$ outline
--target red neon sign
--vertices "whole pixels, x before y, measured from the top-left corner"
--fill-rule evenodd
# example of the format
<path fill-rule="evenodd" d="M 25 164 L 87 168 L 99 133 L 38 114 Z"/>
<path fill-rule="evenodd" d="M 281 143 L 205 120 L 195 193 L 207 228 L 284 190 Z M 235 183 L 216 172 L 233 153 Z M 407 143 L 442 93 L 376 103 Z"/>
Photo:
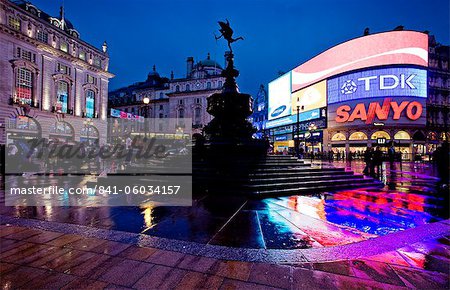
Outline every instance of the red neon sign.
<path fill-rule="evenodd" d="M 376 118 L 381 121 L 388 119 L 389 113 L 392 109 L 393 113 L 392 120 L 399 120 L 403 113 L 409 119 L 414 121 L 420 118 L 423 111 L 423 107 L 421 103 L 417 101 L 404 101 L 399 104 L 390 98 L 385 98 L 381 106 L 379 102 L 371 102 L 366 110 L 366 105 L 363 103 L 358 103 L 353 109 L 348 105 L 343 105 L 337 108 L 335 121 L 338 123 L 352 122 L 358 119 L 365 122 L 367 124 L 371 124 Z"/>

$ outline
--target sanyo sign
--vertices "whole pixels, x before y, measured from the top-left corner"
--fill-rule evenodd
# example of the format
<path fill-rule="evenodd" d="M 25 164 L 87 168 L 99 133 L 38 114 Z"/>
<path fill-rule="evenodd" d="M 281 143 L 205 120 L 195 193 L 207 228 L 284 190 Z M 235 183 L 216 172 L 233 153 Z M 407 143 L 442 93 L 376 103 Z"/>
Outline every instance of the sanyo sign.
<path fill-rule="evenodd" d="M 427 94 L 427 83 L 426 70 L 411 68 L 387 68 L 381 69 L 358 72 L 335 78 L 328 81 L 328 104 L 343 102 L 351 100 L 380 97 L 393 97 L 398 96 L 421 97 L 426 98 Z"/>

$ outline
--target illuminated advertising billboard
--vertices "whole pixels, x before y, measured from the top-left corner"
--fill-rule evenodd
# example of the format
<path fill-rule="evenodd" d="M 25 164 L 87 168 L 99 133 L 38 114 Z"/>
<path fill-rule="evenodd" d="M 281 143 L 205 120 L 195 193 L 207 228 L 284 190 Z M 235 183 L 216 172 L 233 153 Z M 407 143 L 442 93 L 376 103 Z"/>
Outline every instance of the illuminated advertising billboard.
<path fill-rule="evenodd" d="M 327 91 L 327 85 L 325 80 L 321 82 L 308 87 L 298 91 L 292 94 L 292 114 L 296 114 L 297 110 L 297 107 L 299 107 L 301 111 L 307 111 L 327 106 L 326 105 L 326 101 L 327 97 L 326 95 Z"/>
<path fill-rule="evenodd" d="M 397 125 L 425 125 L 426 121 L 426 99 L 415 97 L 384 97 L 382 98 L 362 99 L 332 104 L 328 106 L 328 128 L 343 127 L 377 125 L 381 126 L 386 125 L 396 126 Z"/>
<path fill-rule="evenodd" d="M 268 88 L 268 96 L 269 94 L 268 103 L 268 120 L 271 120 L 291 115 L 291 74 L 290 72 L 286 74 L 269 83 Z"/>
<path fill-rule="evenodd" d="M 374 70 L 362 71 L 345 75 L 328 80 L 328 104 L 338 103 L 353 100 L 378 97 L 389 97 L 406 96 L 427 98 L 427 73 L 425 69 L 407 68 L 384 68 Z"/>
<path fill-rule="evenodd" d="M 293 124 L 297 122 L 297 116 L 296 114 L 294 115 L 286 116 L 286 117 L 274 120 L 268 121 L 266 124 L 266 128 L 268 129 L 280 126 L 286 125 Z M 309 111 L 300 113 L 299 116 L 299 121 L 301 122 L 320 118 L 321 117 L 320 110 L 321 109 L 316 109 Z"/>
<path fill-rule="evenodd" d="M 377 66 L 397 64 L 409 64 L 428 67 L 428 35 L 424 33 L 412 31 L 391 31 L 361 37 L 346 42 L 329 49 L 294 69 L 292 72 L 292 92 L 296 91 L 324 79 L 349 71 Z"/>

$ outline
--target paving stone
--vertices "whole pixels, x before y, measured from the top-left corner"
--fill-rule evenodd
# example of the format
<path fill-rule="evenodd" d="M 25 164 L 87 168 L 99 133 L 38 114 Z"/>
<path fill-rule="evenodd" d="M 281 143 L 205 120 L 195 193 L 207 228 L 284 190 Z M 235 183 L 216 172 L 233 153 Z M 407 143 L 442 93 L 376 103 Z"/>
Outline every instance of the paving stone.
<path fill-rule="evenodd" d="M 351 264 L 354 273 L 356 277 L 365 279 L 369 279 L 385 283 L 401 286 L 405 286 L 401 279 L 397 275 L 389 265 L 384 263 L 372 261 L 354 260 Z"/>
<path fill-rule="evenodd" d="M 9 272 L 13 270 L 14 270 L 20 266 L 15 264 L 9 263 L 0 262 L 0 275 L 4 275 Z"/>
<path fill-rule="evenodd" d="M 1 276 L 0 283 L 2 289 L 13 289 L 29 287 L 25 285 L 33 285 L 28 283 L 28 282 L 37 277 L 39 279 L 45 276 L 47 272 L 45 270 L 28 267 L 23 266 Z"/>
<path fill-rule="evenodd" d="M 177 265 L 182 259 L 185 255 L 185 254 L 177 252 L 162 250 L 156 250 L 146 261 L 150 262 L 151 263 L 163 265 L 173 267 Z"/>
<path fill-rule="evenodd" d="M 37 244 L 30 243 L 26 243 L 26 242 L 16 247 L 12 247 L 8 250 L 0 254 L 0 259 L 3 260 L 10 256 L 18 255 L 19 254 L 27 250 L 28 249 L 32 248 Z"/>
<path fill-rule="evenodd" d="M 83 237 L 79 235 L 70 234 L 66 234 L 64 235 L 59 237 L 48 242 L 47 244 L 60 247 L 78 240 L 82 239 Z"/>
<path fill-rule="evenodd" d="M 91 258 L 71 269 L 71 274 L 75 275 L 80 276 L 86 277 L 90 279 L 97 279 L 108 269 L 112 266 L 124 260 L 121 258 L 112 257 L 107 255 L 98 254 Z"/>
<path fill-rule="evenodd" d="M 132 260 L 127 259 L 118 263 L 107 269 L 107 271 L 99 277 L 99 281 L 100 280 L 110 283 L 127 287 L 130 287 L 134 284 L 152 268 L 153 264 Z"/>
<path fill-rule="evenodd" d="M 256 284 L 256 283 L 247 282 L 225 278 L 220 288 L 220 289 L 227 290 L 245 290 L 249 289 L 256 290 L 266 290 L 277 289 L 281 289 L 283 288 L 278 288 L 272 287 L 265 285 Z"/>
<path fill-rule="evenodd" d="M 21 245 L 25 244 L 25 242 L 23 241 L 19 241 L 10 239 L 6 239 L 0 238 L 0 253 L 2 253 L 10 250 Z"/>
<path fill-rule="evenodd" d="M 228 278 L 240 280 L 247 281 L 249 277 L 252 264 L 247 262 L 233 261 L 219 261 L 214 265 L 213 265 L 209 271 L 210 274 L 227 277 Z"/>
<path fill-rule="evenodd" d="M 182 260 L 181 260 L 176 267 L 199 272 L 208 272 L 208 271 L 212 266 L 218 262 L 218 260 L 216 259 L 205 257 L 190 255 L 185 255 Z"/>
<path fill-rule="evenodd" d="M 259 263 L 255 263 L 252 267 L 250 273 L 248 281 L 271 286 L 278 287 L 286 289 L 290 289 L 292 282 L 292 273 L 291 275 L 292 268 L 289 266 L 276 265 L 272 264 Z"/>
<path fill-rule="evenodd" d="M 92 252 L 94 252 L 109 255 L 113 255 L 113 256 L 118 254 L 132 246 L 129 244 L 122 243 L 111 241 L 105 241 L 107 242 L 101 244 L 96 247 L 91 249 Z"/>
<path fill-rule="evenodd" d="M 351 265 L 349 260 L 345 260 L 343 261 L 330 262 L 318 263 L 313 263 L 313 269 L 315 270 L 344 275 L 350 276 L 354 276 Z"/>
<path fill-rule="evenodd" d="M 20 240 L 24 240 L 35 235 L 42 233 L 42 231 L 41 230 L 26 228 L 25 230 L 21 230 L 16 232 L 10 233 L 9 235 L 5 235 L 4 237 L 10 239 Z"/>
<path fill-rule="evenodd" d="M 133 285 L 133 288 L 140 289 L 172 289 L 178 285 L 183 278 L 188 272 L 185 270 L 159 265 L 155 265 L 141 278 Z"/>
<path fill-rule="evenodd" d="M 33 246 L 9 256 L 3 258 L 2 260 L 5 262 L 20 263 L 25 260 L 30 256 L 31 256 L 40 251 L 47 248 L 48 246 L 40 244 L 33 244 Z"/>
<path fill-rule="evenodd" d="M 407 289 L 404 287 L 396 286 L 374 281 L 329 273 L 320 271 L 310 271 L 305 269 L 295 268 L 293 274 L 293 284 L 291 289 L 328 289 L 366 289 Z"/>
<path fill-rule="evenodd" d="M 71 282 L 62 288 L 62 289 L 66 290 L 67 289 L 75 289 L 73 290 L 86 289 L 92 290 L 99 289 L 103 289 L 109 284 L 107 283 L 102 281 L 96 280 L 91 280 L 79 278 L 76 278 Z"/>
<path fill-rule="evenodd" d="M 59 237 L 64 235 L 63 233 L 59 233 L 46 231 L 35 235 L 34 235 L 24 240 L 28 242 L 39 243 L 46 243 Z"/>
<path fill-rule="evenodd" d="M 107 242 L 104 240 L 93 238 L 83 238 L 66 244 L 65 243 L 64 247 L 72 248 L 78 250 L 89 251 Z"/>
<path fill-rule="evenodd" d="M 183 289 L 181 290 L 190 289 L 219 289 L 222 283 L 224 278 L 219 276 L 215 276 L 197 272 L 188 272 L 174 289 Z"/>
<path fill-rule="evenodd" d="M 23 227 L 3 225 L 0 225 L 0 237 L 4 237 L 11 234 L 16 233 L 18 233 L 27 229 L 28 228 Z"/>
<path fill-rule="evenodd" d="M 67 285 L 71 282 L 76 279 L 76 277 L 69 275 L 68 275 L 61 273 L 48 273 L 42 276 L 38 277 L 37 277 L 27 283 L 30 285 L 35 289 L 59 289 Z"/>
<path fill-rule="evenodd" d="M 42 265 L 42 269 L 43 268 L 54 270 L 64 267 L 64 265 L 68 263 L 72 263 L 74 259 L 84 254 L 85 252 L 80 251 L 72 249 L 68 249 L 70 250 L 65 253 L 55 258 Z"/>
<path fill-rule="evenodd" d="M 118 254 L 119 257 L 123 257 L 129 259 L 137 260 L 142 261 L 146 261 L 151 255 L 157 251 L 156 249 L 152 248 L 141 247 L 135 246 L 131 246 L 126 249 Z"/>
<path fill-rule="evenodd" d="M 408 288 L 427 289 L 450 289 L 449 277 L 448 273 L 446 274 L 434 272 L 422 271 L 422 270 L 403 267 L 397 266 L 392 266 L 393 269 L 398 275 L 404 283 Z"/>
<path fill-rule="evenodd" d="M 370 256 L 363 259 L 364 260 L 368 260 L 381 262 L 390 264 L 394 264 L 404 266 L 409 266 L 409 265 L 403 257 L 402 255 L 395 251 L 392 251 L 388 252 L 377 255 Z"/>
<path fill-rule="evenodd" d="M 40 256 L 36 259 L 28 262 L 29 266 L 36 267 L 40 267 L 45 268 L 45 264 L 65 254 L 71 250 L 69 249 L 65 249 L 60 247 L 56 247 L 50 246 L 47 248 L 47 252 L 44 252 L 42 256 Z"/>

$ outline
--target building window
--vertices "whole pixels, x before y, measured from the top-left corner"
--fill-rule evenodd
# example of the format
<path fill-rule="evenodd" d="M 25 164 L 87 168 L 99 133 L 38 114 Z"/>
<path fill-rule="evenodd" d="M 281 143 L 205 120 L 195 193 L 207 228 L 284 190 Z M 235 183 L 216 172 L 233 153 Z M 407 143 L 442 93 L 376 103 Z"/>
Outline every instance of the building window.
<path fill-rule="evenodd" d="M 37 61 L 36 60 L 36 55 L 32 53 L 29 51 L 22 49 L 19 46 L 17 49 L 17 57 L 33 62 Z"/>
<path fill-rule="evenodd" d="M 390 135 L 387 132 L 383 131 L 378 131 L 374 133 L 373 133 L 371 137 L 371 139 L 376 139 L 381 138 L 390 139 Z"/>
<path fill-rule="evenodd" d="M 32 102 L 33 80 L 33 74 L 30 70 L 23 68 L 19 68 L 17 72 L 16 81 L 16 89 L 15 102 L 17 102 L 23 104 L 30 104 L 30 106 Z"/>
<path fill-rule="evenodd" d="M 197 107 L 196 109 L 195 107 L 194 115 L 194 119 L 195 125 L 200 125 L 201 123 L 201 108 Z"/>
<path fill-rule="evenodd" d="M 337 133 L 333 135 L 331 139 L 333 141 L 342 141 L 346 140 L 346 138 L 344 134 L 342 133 Z"/>
<path fill-rule="evenodd" d="M 12 16 L 9 16 L 8 19 L 8 26 L 13 29 L 19 31 L 21 30 L 21 21 L 19 19 Z"/>
<path fill-rule="evenodd" d="M 161 110 L 163 110 L 163 105 L 160 105 L 159 108 Z"/>
<path fill-rule="evenodd" d="M 163 118 L 163 113 L 159 113 L 159 118 Z"/>
<path fill-rule="evenodd" d="M 196 104 L 200 104 L 201 103 L 201 99 L 200 98 L 196 98 Z"/>
<path fill-rule="evenodd" d="M 411 138 L 409 134 L 405 131 L 399 131 L 394 135 L 394 139 L 397 140 L 410 140 Z"/>
<path fill-rule="evenodd" d="M 211 82 L 207 82 L 207 89 L 211 89 Z"/>
<path fill-rule="evenodd" d="M 58 72 L 63 74 L 70 75 L 71 73 L 71 69 L 67 66 L 60 63 L 58 63 L 57 66 L 57 70 Z"/>
<path fill-rule="evenodd" d="M 84 60 L 86 60 L 86 55 L 85 51 L 81 50 L 79 52 L 79 59 Z"/>
<path fill-rule="evenodd" d="M 222 88 L 223 84 L 223 82 L 221 81 L 218 82 L 218 87 L 221 88 Z"/>
<path fill-rule="evenodd" d="M 164 97 L 164 96 L 163 92 L 160 92 L 159 97 L 161 99 L 165 98 Z"/>
<path fill-rule="evenodd" d="M 366 134 L 362 132 L 356 132 L 352 133 L 349 137 L 349 140 L 366 140 L 368 139 Z"/>
<path fill-rule="evenodd" d="M 177 91 L 175 92 L 179 92 L 180 91 L 180 87 L 181 86 L 177 85 L 175 90 Z"/>
<path fill-rule="evenodd" d="M 99 57 L 94 57 L 94 66 L 100 68 L 101 68 L 101 61 Z"/>
<path fill-rule="evenodd" d="M 67 113 L 68 111 L 68 91 L 69 87 L 67 82 L 63 81 L 58 81 L 57 86 L 57 98 L 55 108 L 56 111 L 60 113 Z"/>
<path fill-rule="evenodd" d="M 86 93 L 86 117 L 89 118 L 93 118 L 95 113 L 95 92 L 92 90 L 87 90 Z"/>
<path fill-rule="evenodd" d="M 184 119 L 184 109 L 179 109 L 178 112 L 178 118 L 182 119 L 183 117 Z"/>
<path fill-rule="evenodd" d="M 67 54 L 68 50 L 68 46 L 67 42 L 61 41 L 60 44 L 60 50 L 66 52 Z"/>
<path fill-rule="evenodd" d="M 47 44 L 48 42 L 48 33 L 42 30 L 37 30 L 36 39 L 42 42 Z"/>
<path fill-rule="evenodd" d="M 86 76 L 86 83 L 93 84 L 97 85 L 95 84 L 97 84 L 97 79 L 94 77 L 88 74 Z"/>
<path fill-rule="evenodd" d="M 178 102 L 179 105 L 183 105 L 183 99 L 180 99 Z"/>
<path fill-rule="evenodd" d="M 186 84 L 186 91 L 190 91 L 190 85 L 188 84 Z"/>

